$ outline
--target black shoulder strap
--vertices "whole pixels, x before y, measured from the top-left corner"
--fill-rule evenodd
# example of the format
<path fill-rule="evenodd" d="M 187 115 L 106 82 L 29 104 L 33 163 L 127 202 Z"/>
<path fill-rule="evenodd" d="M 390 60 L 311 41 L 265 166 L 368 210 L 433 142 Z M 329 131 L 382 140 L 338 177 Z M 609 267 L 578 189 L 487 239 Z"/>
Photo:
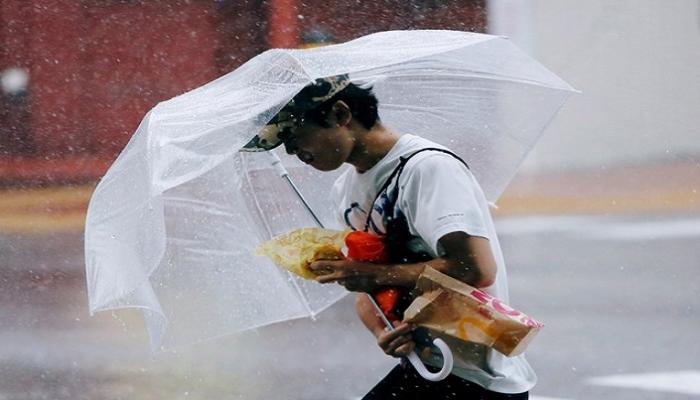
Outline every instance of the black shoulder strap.
<path fill-rule="evenodd" d="M 436 151 L 448 154 L 457 159 L 469 169 L 468 164 L 460 157 L 451 151 L 439 148 L 423 148 L 412 153 L 405 157 L 399 157 L 400 162 L 395 168 L 384 183 L 371 203 L 369 208 L 364 231 L 366 232 L 369 230 L 374 204 L 381 195 L 381 194 L 387 190 L 394 178 L 398 181 L 403 170 L 408 161 L 416 155 L 425 151 Z"/>

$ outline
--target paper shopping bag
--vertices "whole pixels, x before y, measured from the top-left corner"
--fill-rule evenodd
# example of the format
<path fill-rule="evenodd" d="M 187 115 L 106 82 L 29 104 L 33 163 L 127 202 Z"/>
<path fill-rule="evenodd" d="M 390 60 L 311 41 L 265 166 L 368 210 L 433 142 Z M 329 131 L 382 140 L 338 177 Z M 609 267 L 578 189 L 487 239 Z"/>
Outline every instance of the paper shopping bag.
<path fill-rule="evenodd" d="M 507 356 L 514 356 L 522 353 L 537 333 L 544 325 L 482 291 L 427 266 L 417 281 L 416 292 L 419 294 L 404 313 L 404 321 L 416 324 L 430 330 L 433 336 L 447 336 L 447 339 L 460 339 L 448 341 L 453 345 L 476 343 L 490 347 Z"/>

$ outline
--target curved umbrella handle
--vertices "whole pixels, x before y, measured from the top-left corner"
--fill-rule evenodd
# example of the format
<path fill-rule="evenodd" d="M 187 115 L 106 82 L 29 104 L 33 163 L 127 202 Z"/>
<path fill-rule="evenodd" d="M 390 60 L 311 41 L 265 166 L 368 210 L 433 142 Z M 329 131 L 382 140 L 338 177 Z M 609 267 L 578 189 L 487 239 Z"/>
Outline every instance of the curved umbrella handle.
<path fill-rule="evenodd" d="M 443 358 L 443 366 L 441 370 L 436 373 L 431 373 L 424 365 L 422 361 L 416 353 L 413 350 L 407 357 L 416 370 L 424 379 L 432 381 L 439 381 L 445 379 L 451 372 L 453 368 L 453 355 L 447 344 L 441 338 L 436 338 L 432 343 L 441 351 Z M 379 306 L 370 293 L 365 293 L 370 302 L 376 310 L 377 314 L 384 322 L 388 331 L 394 330 L 394 325 L 388 320 L 383 311 Z"/>
<path fill-rule="evenodd" d="M 419 374 L 425 379 L 431 381 L 440 381 L 446 378 L 451 372 L 453 368 L 453 355 L 447 344 L 442 339 L 438 338 L 433 341 L 433 344 L 441 351 L 443 358 L 443 365 L 441 370 L 435 373 L 429 372 L 415 351 L 412 351 L 407 357 L 408 359 Z"/>

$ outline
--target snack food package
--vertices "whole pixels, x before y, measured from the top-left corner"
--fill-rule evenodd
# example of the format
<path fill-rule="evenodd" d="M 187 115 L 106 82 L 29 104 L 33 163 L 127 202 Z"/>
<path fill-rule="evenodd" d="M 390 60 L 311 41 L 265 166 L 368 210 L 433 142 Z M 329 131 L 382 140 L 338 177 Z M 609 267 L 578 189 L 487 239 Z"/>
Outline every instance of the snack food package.
<path fill-rule="evenodd" d="M 404 313 L 404 321 L 416 324 L 428 329 L 433 336 L 459 340 L 448 340 L 454 352 L 459 350 L 452 347 L 460 345 L 460 341 L 466 345 L 470 342 L 488 346 L 507 356 L 514 356 L 522 353 L 537 333 L 544 325 L 482 291 L 427 266 L 417 281 L 416 290 L 419 294 Z"/>
<path fill-rule="evenodd" d="M 301 228 L 273 238 L 258 245 L 255 251 L 256 255 L 267 256 L 277 265 L 306 279 L 313 279 L 317 276 L 307 267 L 313 262 L 319 260 L 337 260 L 343 258 L 342 248 L 344 243 L 344 239 L 348 232 L 312 227 L 314 228 Z"/>

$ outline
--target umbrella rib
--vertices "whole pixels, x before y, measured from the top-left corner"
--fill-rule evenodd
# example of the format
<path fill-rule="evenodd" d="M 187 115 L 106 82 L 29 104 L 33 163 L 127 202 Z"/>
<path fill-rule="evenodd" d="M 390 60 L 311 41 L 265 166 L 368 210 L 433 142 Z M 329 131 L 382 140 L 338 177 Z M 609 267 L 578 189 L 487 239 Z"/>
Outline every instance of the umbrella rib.
<path fill-rule="evenodd" d="M 264 213 L 257 198 L 254 194 L 252 196 L 256 211 L 260 220 L 263 222 L 265 230 L 268 235 L 268 239 L 272 237 L 272 230 L 265 218 L 263 218 Z M 251 190 L 251 193 L 254 193 L 253 187 L 248 170 L 244 167 L 245 174 L 246 182 Z"/>
<path fill-rule="evenodd" d="M 291 282 L 298 295 L 303 306 L 306 310 L 310 318 L 315 319 L 315 315 L 306 301 L 303 292 L 297 282 L 295 277 L 289 272 L 286 272 L 288 278 Z M 252 195 L 257 213 L 262 221 L 268 234 L 268 238 L 272 238 L 273 234 L 272 229 L 263 216 L 264 214 L 256 196 Z M 251 190 L 253 186 L 246 168 L 243 169 L 246 170 L 245 176 L 247 182 Z M 300 197 L 302 193 L 297 192 Z M 290 180 L 290 184 L 294 185 Z"/>
<path fill-rule="evenodd" d="M 305 198 L 297 187 L 294 183 L 289 177 L 287 173 L 283 177 L 289 184 L 293 190 L 297 195 L 307 210 L 319 227 L 324 228 L 326 227 L 323 224 L 319 219 L 313 210 L 310 206 Z"/>

